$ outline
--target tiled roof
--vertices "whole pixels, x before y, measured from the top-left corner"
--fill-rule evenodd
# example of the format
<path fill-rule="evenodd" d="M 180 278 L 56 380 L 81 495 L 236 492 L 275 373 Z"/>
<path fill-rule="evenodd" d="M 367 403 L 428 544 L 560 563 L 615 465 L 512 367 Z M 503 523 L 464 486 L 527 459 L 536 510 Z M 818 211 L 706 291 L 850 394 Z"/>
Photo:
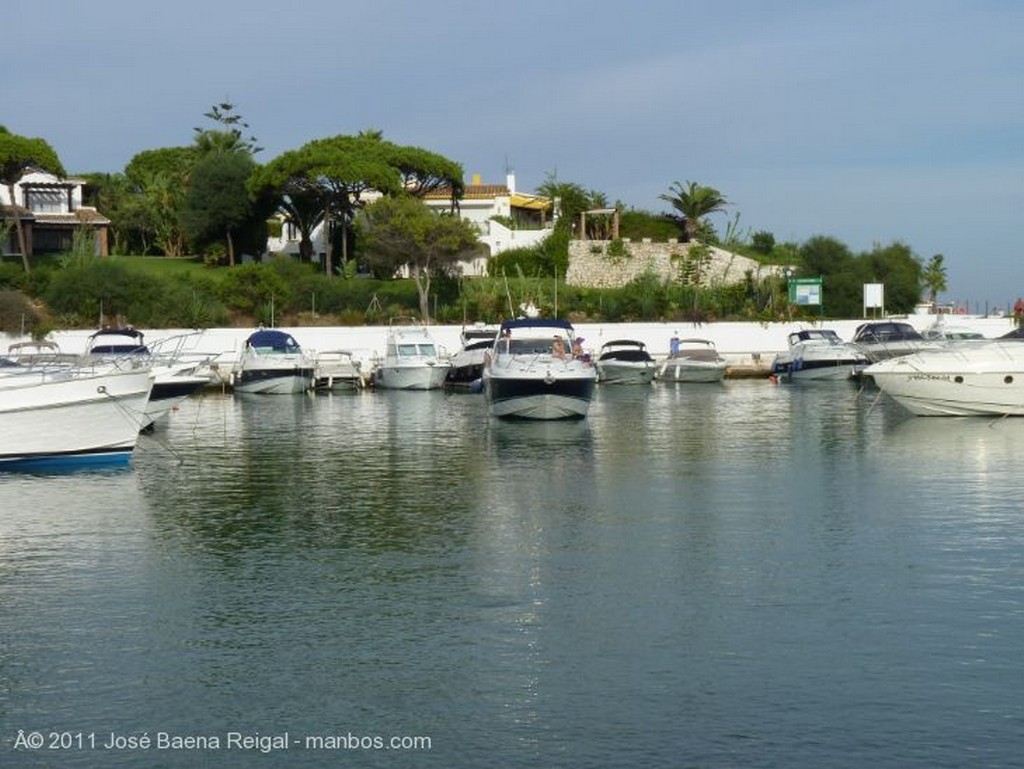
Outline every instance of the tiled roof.
<path fill-rule="evenodd" d="M 466 185 L 464 189 L 462 199 L 486 199 L 509 195 L 509 189 L 504 185 Z M 448 187 L 436 189 L 425 195 L 425 199 L 450 199 L 452 196 L 452 189 Z"/>
<path fill-rule="evenodd" d="M 84 207 L 70 213 L 35 213 L 36 224 L 53 225 L 76 225 L 81 224 L 110 225 L 110 220 L 100 214 L 93 208 Z"/>

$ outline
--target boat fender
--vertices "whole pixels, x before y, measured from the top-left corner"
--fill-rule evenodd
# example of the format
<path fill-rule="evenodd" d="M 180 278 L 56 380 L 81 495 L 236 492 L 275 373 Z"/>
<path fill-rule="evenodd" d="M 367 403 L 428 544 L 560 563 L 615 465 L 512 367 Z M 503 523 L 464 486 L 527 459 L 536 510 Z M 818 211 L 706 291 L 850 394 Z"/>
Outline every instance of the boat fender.
<path fill-rule="evenodd" d="M 471 381 L 469 389 L 471 393 L 477 394 L 482 393 L 484 389 L 483 382 L 482 378 L 478 378 Z"/>

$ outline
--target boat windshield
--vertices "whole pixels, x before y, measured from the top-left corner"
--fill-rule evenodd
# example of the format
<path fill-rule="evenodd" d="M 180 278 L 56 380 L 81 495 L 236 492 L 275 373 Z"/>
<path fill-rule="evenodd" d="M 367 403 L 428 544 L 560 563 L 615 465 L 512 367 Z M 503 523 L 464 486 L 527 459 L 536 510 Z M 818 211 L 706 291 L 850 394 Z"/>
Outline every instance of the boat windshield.
<path fill-rule="evenodd" d="M 398 344 L 398 357 L 414 357 L 418 356 L 429 357 L 436 357 L 435 345 L 431 344 Z"/>
<path fill-rule="evenodd" d="M 519 355 L 544 354 L 552 354 L 553 340 L 546 338 L 537 338 L 531 339 L 525 338 L 523 339 L 503 339 L 499 345 L 499 352 L 505 352 L 507 343 L 507 351 L 512 354 Z"/>

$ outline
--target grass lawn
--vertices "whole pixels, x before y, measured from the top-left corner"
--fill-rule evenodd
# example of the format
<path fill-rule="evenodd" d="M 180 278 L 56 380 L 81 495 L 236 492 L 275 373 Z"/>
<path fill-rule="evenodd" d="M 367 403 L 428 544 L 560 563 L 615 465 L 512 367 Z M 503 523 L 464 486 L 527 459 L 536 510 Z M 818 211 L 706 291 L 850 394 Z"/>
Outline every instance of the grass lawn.
<path fill-rule="evenodd" d="M 205 266 L 201 258 L 197 257 L 162 257 L 126 256 L 118 255 L 109 258 L 131 267 L 130 269 L 153 275 L 171 277 L 182 275 L 202 274 L 209 275 L 215 271 Z"/>

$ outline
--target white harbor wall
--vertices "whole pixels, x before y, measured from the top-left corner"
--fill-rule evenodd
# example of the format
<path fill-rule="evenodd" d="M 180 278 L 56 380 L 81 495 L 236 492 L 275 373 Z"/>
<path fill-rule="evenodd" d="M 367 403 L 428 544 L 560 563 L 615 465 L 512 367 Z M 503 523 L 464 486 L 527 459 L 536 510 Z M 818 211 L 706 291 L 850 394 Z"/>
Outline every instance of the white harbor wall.
<path fill-rule="evenodd" d="M 574 325 L 578 335 L 584 337 L 584 350 L 595 354 L 604 343 L 616 339 L 632 339 L 645 342 L 654 358 L 667 356 L 671 337 L 696 337 L 711 340 L 731 365 L 769 365 L 774 355 L 786 349 L 788 334 L 795 330 L 818 327 L 834 329 L 843 340 L 851 340 L 856 329 L 865 319 L 813 322 L 716 322 L 697 324 L 680 322 L 616 323 L 582 323 Z M 387 326 L 343 327 L 281 327 L 293 335 L 306 351 L 348 350 L 363 363 L 363 370 L 368 371 L 375 358 L 383 356 L 387 331 Z M 184 329 L 143 329 L 146 343 L 152 347 L 169 338 L 188 335 L 181 350 L 194 357 L 213 357 L 224 367 L 231 365 L 239 356 L 245 340 L 254 328 L 216 328 L 199 331 Z M 939 317 L 948 325 L 978 331 L 990 339 L 1000 336 L 1015 328 L 1012 317 L 987 317 L 960 315 L 911 314 L 899 317 L 921 330 L 931 327 Z M 83 353 L 91 330 L 54 331 L 46 338 L 58 344 L 64 353 Z M 462 326 L 431 325 L 429 330 L 444 353 L 453 353 L 459 349 Z M 27 337 L 6 336 L 4 344 L 28 341 Z"/>

